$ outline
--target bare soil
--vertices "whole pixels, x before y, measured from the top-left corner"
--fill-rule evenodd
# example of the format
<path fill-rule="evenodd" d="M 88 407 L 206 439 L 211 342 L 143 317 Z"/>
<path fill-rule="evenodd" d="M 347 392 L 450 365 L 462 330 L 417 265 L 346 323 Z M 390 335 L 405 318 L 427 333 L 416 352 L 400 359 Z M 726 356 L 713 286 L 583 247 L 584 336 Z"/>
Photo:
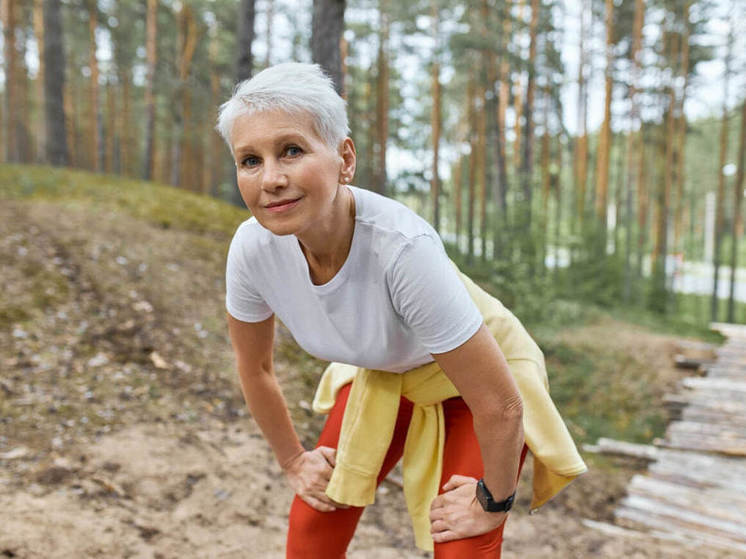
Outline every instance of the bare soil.
<path fill-rule="evenodd" d="M 224 323 L 223 274 L 228 238 L 161 229 L 118 212 L 81 203 L 1 202 L 0 209 L 0 557 L 37 558 L 126 557 L 149 558 L 283 558 L 288 509 L 292 496 L 269 450 L 244 407 L 233 369 L 233 358 Z M 645 467 L 641 463 L 588 457 L 592 469 L 536 515 L 528 516 L 530 461 L 522 477 L 518 505 L 507 523 L 504 558 L 542 557 L 581 558 L 726 557 L 715 550 L 688 547 L 640 533 L 610 536 L 583 526 L 583 518 L 608 522 L 630 476 Z M 402 496 L 396 485 L 383 483 L 376 504 L 367 509 L 350 551 L 350 558 L 409 558 L 429 556 L 415 548 Z M 303 441 L 311 445 L 323 420 L 312 416 L 308 408 L 323 363 L 305 357 L 280 326 L 278 333 L 278 372 Z M 661 362 L 657 391 L 667 390 L 681 375 L 669 366 L 674 339 L 642 332 L 620 323 L 600 323 L 581 335 L 628 346 Z"/>

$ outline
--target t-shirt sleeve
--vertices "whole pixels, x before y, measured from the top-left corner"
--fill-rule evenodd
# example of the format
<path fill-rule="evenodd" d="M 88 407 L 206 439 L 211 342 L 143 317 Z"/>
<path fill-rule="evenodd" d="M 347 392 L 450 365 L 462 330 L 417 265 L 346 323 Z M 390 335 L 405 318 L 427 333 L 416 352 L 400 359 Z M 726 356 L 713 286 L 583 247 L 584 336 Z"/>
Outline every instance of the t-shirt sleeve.
<path fill-rule="evenodd" d="M 483 322 L 482 316 L 450 261 L 439 239 L 426 235 L 420 235 L 407 244 L 401 251 L 389 268 L 387 276 L 392 301 L 396 311 L 413 331 L 425 348 L 431 353 L 444 353 L 461 345 L 474 335 Z"/>
<path fill-rule="evenodd" d="M 252 283 L 252 275 L 245 249 L 245 239 L 240 229 L 232 239 L 227 256 L 226 269 L 226 309 L 230 315 L 244 322 L 259 322 L 268 318 L 274 313 Z"/>

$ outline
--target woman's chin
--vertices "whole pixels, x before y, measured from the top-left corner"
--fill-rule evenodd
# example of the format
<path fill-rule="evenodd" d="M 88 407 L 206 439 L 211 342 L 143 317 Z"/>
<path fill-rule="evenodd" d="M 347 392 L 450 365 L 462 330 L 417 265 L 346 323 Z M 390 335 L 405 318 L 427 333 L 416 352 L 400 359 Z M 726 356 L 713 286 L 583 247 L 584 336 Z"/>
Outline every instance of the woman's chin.
<path fill-rule="evenodd" d="M 255 215 L 260 225 L 274 234 L 280 236 L 295 234 L 297 231 L 297 225 L 290 220 L 278 219 L 272 219 L 272 217 L 260 217 L 259 215 Z"/>

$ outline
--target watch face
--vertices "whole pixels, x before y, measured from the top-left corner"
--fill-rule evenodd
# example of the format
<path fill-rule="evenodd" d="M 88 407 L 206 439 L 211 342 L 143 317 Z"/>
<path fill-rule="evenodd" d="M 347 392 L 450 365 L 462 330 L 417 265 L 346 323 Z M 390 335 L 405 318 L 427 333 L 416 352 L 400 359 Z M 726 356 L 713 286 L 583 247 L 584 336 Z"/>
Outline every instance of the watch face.
<path fill-rule="evenodd" d="M 484 484 L 483 480 L 480 480 L 477 485 L 476 493 L 477 499 L 482 507 L 486 511 L 490 511 L 490 506 L 493 504 L 492 499 L 487 490 Z"/>
<path fill-rule="evenodd" d="M 488 512 L 508 512 L 512 507 L 515 496 L 515 492 L 505 500 L 500 502 L 495 502 L 491 494 L 485 485 L 483 479 L 477 483 L 476 495 L 477 499 L 484 510 Z"/>

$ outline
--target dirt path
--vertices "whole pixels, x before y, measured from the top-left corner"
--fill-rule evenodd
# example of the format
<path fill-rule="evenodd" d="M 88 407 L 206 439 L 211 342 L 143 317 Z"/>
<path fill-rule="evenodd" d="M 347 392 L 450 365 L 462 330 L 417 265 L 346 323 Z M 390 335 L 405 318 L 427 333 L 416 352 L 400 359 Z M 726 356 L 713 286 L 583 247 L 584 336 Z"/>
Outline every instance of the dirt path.
<path fill-rule="evenodd" d="M 0 298 L 0 557 L 37 558 L 133 557 L 142 558 L 282 558 L 291 495 L 263 439 L 245 413 L 234 376 L 231 351 L 224 328 L 222 277 L 226 240 L 153 227 L 116 212 L 92 209 L 89 205 L 5 202 L 0 205 L 0 278 L 3 288 Z M 507 524 L 504 557 L 638 557 L 725 556 L 709 550 L 694 550 L 646 537 L 610 537 L 582 526 L 581 518 L 606 520 L 637 465 L 613 463 L 596 467 L 535 516 L 527 516 L 529 465 L 523 475 L 518 506 Z M 366 511 L 349 556 L 354 559 L 427 557 L 414 547 L 402 495 L 395 486 L 383 484 L 376 504 Z M 280 330 L 277 368 L 303 438 L 312 442 L 321 420 L 310 416 L 307 405 L 322 364 L 304 357 Z"/>

